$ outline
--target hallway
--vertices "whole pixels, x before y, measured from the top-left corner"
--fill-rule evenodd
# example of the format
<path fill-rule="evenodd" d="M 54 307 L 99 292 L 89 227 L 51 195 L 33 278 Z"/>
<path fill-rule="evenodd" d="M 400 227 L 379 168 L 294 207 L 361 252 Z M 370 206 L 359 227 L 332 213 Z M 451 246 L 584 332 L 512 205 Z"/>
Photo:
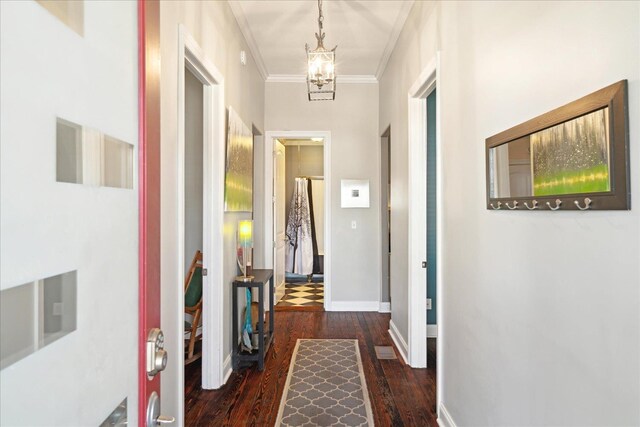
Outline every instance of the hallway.
<path fill-rule="evenodd" d="M 249 425 L 273 425 L 276 419 L 293 349 L 298 338 L 358 338 L 361 355 L 376 425 L 406 425 L 437 426 L 435 408 L 435 384 L 436 344 L 435 339 L 428 339 L 428 369 L 412 369 L 402 362 L 400 355 L 397 360 L 378 360 L 375 356 L 374 346 L 393 346 L 388 332 L 389 314 L 344 312 L 277 312 L 276 317 L 276 332 L 275 345 L 268 354 L 265 369 L 262 373 L 255 368 L 247 368 L 233 373 L 225 385 L 219 390 L 208 391 L 200 389 L 200 360 L 185 368 L 185 426 Z"/>
<path fill-rule="evenodd" d="M 296 414 L 314 424 L 362 425 L 361 417 L 380 426 L 640 426 L 640 206 L 640 127 L 640 0 L 548 1 L 374 0 L 0 0 L 0 426 L 153 426 L 173 420 L 174 426 L 244 425 L 271 426 Z M 252 273 L 277 299 L 248 297 L 235 283 Z M 264 369 L 239 368 L 233 356 L 241 339 Z M 309 354 L 298 339 L 349 340 L 340 358 L 330 359 L 339 343 L 310 343 Z M 268 309 L 269 329 L 255 327 L 260 316 L 241 314 Z"/>

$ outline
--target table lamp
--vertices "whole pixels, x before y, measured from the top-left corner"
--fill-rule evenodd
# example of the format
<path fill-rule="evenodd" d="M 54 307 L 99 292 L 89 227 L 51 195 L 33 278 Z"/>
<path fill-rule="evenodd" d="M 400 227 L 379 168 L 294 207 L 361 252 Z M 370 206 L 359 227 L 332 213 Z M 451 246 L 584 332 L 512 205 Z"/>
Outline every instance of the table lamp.
<path fill-rule="evenodd" d="M 243 274 L 242 276 L 236 276 L 236 281 L 249 282 L 253 280 L 255 276 L 247 275 L 247 266 L 251 266 L 251 250 L 253 246 L 252 234 L 253 234 L 253 220 L 241 220 L 238 224 L 238 232 L 237 236 L 238 248 L 238 263 Z"/>

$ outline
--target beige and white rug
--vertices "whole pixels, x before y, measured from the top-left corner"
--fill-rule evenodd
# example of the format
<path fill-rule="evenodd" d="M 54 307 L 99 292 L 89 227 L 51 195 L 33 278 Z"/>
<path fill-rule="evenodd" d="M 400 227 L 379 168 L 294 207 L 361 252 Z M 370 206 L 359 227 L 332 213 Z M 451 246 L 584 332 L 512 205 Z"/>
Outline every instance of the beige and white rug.
<path fill-rule="evenodd" d="M 298 339 L 293 354 L 275 426 L 373 426 L 374 422 L 357 340 L 353 339 Z"/>

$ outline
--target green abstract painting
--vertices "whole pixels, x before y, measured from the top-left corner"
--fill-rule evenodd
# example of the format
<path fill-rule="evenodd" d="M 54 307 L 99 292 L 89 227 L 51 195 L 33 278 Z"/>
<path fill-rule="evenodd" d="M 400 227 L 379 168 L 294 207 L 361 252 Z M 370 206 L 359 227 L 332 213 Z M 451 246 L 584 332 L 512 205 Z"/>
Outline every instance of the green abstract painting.
<path fill-rule="evenodd" d="M 530 135 L 533 184 L 533 195 L 538 196 L 570 194 L 578 194 L 610 191 L 609 114 L 609 107 L 604 108 Z"/>
<path fill-rule="evenodd" d="M 252 212 L 253 169 L 253 136 L 250 129 L 246 126 L 234 110 L 229 107 L 229 113 L 227 141 L 225 177 L 225 212 Z"/>

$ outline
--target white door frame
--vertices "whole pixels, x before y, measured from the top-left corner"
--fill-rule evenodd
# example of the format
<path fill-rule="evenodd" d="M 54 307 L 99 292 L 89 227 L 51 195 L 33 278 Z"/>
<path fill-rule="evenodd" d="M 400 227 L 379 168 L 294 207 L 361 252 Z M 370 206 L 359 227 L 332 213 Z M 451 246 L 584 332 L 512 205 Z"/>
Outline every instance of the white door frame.
<path fill-rule="evenodd" d="M 265 238 L 264 242 L 265 266 L 274 266 L 275 259 L 273 230 L 274 226 L 273 204 L 274 190 L 274 172 L 273 167 L 274 139 L 300 139 L 323 138 L 323 161 L 325 188 L 325 198 L 324 208 L 325 212 L 324 235 L 325 254 L 324 259 L 324 309 L 331 312 L 331 258 L 332 254 L 331 245 L 331 164 L 330 160 L 331 132 L 327 131 L 266 131 L 264 142 L 265 146 L 264 153 L 264 192 Z"/>
<path fill-rule="evenodd" d="M 408 293 L 409 331 L 408 335 L 409 363 L 412 367 L 426 367 L 427 360 L 426 337 L 426 269 L 422 268 L 421 262 L 426 260 L 426 236 L 427 232 L 426 221 L 426 175 L 427 169 L 426 146 L 427 125 L 426 118 L 426 97 L 435 89 L 440 77 L 440 52 L 430 62 L 422 71 L 408 93 L 409 112 L 408 116 L 409 126 L 408 132 L 409 140 L 409 252 L 409 284 Z M 438 89 L 436 100 L 436 113 L 437 221 L 437 297 L 437 332 L 436 401 L 438 415 L 440 411 L 443 383 L 443 373 L 444 353 L 443 338 L 445 331 L 443 319 L 443 282 L 442 278 L 444 253 L 443 248 L 442 229 L 444 220 L 443 209 L 442 149 L 441 130 L 441 105 L 442 91 Z"/>
<path fill-rule="evenodd" d="M 215 66 L 208 60 L 206 55 L 184 26 L 179 26 L 178 79 L 177 180 L 177 200 L 178 254 L 176 258 L 177 268 L 175 295 L 179 308 L 184 307 L 184 291 L 183 287 L 185 266 L 184 254 L 185 238 L 184 228 L 185 220 L 184 206 L 185 202 L 184 184 L 185 180 L 185 110 L 185 66 L 203 83 L 203 224 L 203 267 L 208 270 L 208 275 L 203 276 L 203 348 L 202 363 L 202 387 L 207 390 L 221 387 L 225 380 L 223 372 L 223 320 L 224 316 L 223 291 L 224 287 L 223 270 L 224 179 L 225 157 L 225 129 L 224 78 Z M 179 394 L 181 400 L 180 411 L 184 409 L 184 346 L 182 338 L 177 349 L 173 349 L 176 355 L 181 354 L 178 378 Z M 179 332 L 184 329 L 183 309 L 174 315 Z M 183 419 L 184 414 L 179 414 L 179 419 Z"/>

